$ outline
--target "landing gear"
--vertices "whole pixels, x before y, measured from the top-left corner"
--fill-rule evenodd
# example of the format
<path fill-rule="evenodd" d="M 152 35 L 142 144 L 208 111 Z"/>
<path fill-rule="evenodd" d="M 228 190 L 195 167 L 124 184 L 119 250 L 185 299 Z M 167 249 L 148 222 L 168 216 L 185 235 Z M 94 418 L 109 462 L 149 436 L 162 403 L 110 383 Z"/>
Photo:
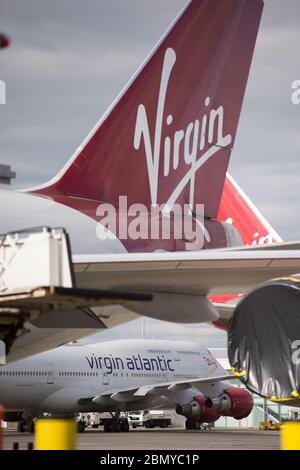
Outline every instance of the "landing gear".
<path fill-rule="evenodd" d="M 115 433 L 120 432 L 128 432 L 129 430 L 129 424 L 127 419 L 119 419 L 116 421 L 112 418 L 113 419 L 109 419 L 104 422 L 104 432 L 111 432 Z"/>
<path fill-rule="evenodd" d="M 27 432 L 26 431 L 26 421 L 22 420 L 23 421 L 18 422 L 17 427 L 18 432 L 23 433 Z"/>
<path fill-rule="evenodd" d="M 154 423 L 150 421 L 151 422 L 146 422 L 145 424 L 145 428 L 150 429 L 154 429 L 155 427 L 155 423 Z"/>
<path fill-rule="evenodd" d="M 120 418 L 120 412 L 116 412 L 114 416 L 110 419 L 106 419 L 103 424 L 104 428 L 104 432 L 111 432 L 115 433 L 120 432 L 128 432 L 129 430 L 129 423 L 127 419 L 128 418 Z"/>
<path fill-rule="evenodd" d="M 187 419 L 185 423 L 185 429 L 188 430 L 200 430 L 201 428 L 201 423 L 198 421 L 191 420 Z"/>
<path fill-rule="evenodd" d="M 113 420 L 108 419 L 110 420 L 105 420 L 104 423 L 103 428 L 104 426 L 104 431 L 105 433 L 112 432 L 112 425 L 111 421 Z"/>
<path fill-rule="evenodd" d="M 122 420 L 121 425 L 121 432 L 129 432 L 129 423 L 127 419 L 123 419 L 125 420 Z"/>
<path fill-rule="evenodd" d="M 26 426 L 26 432 L 33 434 L 35 430 L 35 426 L 33 421 L 31 420 L 29 421 L 27 421 Z"/>
<path fill-rule="evenodd" d="M 77 429 L 78 433 L 84 433 L 85 429 L 85 422 L 81 420 L 77 422 Z"/>
<path fill-rule="evenodd" d="M 31 433 L 33 434 L 35 429 L 34 422 L 33 420 L 23 420 L 19 422 L 18 423 L 17 428 L 18 432 L 23 433 L 28 432 L 26 433 Z"/>

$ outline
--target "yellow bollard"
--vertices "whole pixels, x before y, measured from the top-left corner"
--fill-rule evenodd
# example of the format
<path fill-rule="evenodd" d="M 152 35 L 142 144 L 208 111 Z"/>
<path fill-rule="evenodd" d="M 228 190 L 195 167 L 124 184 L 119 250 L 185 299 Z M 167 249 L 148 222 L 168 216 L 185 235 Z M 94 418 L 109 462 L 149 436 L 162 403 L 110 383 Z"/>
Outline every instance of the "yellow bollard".
<path fill-rule="evenodd" d="M 300 422 L 287 422 L 282 425 L 281 430 L 281 450 L 300 450 Z"/>
<path fill-rule="evenodd" d="M 35 424 L 35 450 L 74 450 L 76 447 L 77 424 L 75 418 L 66 418 L 49 417 L 38 419 Z"/>
<path fill-rule="evenodd" d="M 4 417 L 4 409 L 0 404 L 0 450 L 2 450 L 3 440 L 3 431 L 2 426 L 3 422 L 2 424 Z"/>

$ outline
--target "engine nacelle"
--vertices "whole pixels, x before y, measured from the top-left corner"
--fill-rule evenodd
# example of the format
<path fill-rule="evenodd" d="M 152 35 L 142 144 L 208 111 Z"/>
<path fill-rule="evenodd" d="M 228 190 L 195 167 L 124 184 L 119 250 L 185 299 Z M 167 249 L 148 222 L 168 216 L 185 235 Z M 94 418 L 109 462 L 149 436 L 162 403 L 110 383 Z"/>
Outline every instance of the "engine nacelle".
<path fill-rule="evenodd" d="M 186 404 L 181 405 L 181 404 L 177 405 L 176 409 L 176 413 L 185 417 L 190 420 L 199 421 L 203 423 L 210 423 L 214 422 L 220 418 L 220 415 L 215 409 L 207 407 L 205 403 L 207 401 L 203 395 L 195 396 L 192 401 Z"/>
<path fill-rule="evenodd" d="M 264 397 L 278 401 L 283 401 L 285 405 L 300 406 L 300 275 L 294 275 L 286 278 L 272 280 L 257 287 L 244 298 L 235 309 L 228 331 L 228 350 L 229 360 L 234 372 L 246 386 L 250 390 Z"/>
<path fill-rule="evenodd" d="M 229 388 L 224 390 L 222 395 L 214 398 L 208 398 L 205 402 L 206 407 L 210 409 L 214 410 L 223 416 L 229 416 L 234 418 L 238 420 L 247 417 L 251 412 L 253 408 L 253 399 L 250 393 L 246 390 L 234 387 Z"/>

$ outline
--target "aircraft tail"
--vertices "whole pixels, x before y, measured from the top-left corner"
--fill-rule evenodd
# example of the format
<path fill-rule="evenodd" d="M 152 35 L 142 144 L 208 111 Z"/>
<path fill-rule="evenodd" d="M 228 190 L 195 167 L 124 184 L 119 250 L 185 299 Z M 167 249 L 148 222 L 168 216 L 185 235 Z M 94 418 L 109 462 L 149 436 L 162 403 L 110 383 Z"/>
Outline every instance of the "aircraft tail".
<path fill-rule="evenodd" d="M 238 231 L 245 245 L 256 245 L 283 242 L 280 237 L 252 202 L 246 195 L 232 177 L 227 172 L 227 174 L 219 211 L 218 219 L 232 224 Z"/>
<path fill-rule="evenodd" d="M 263 6 L 263 0 L 191 0 L 127 86 L 58 175 L 48 183 L 33 190 L 44 195 L 60 194 L 110 203 L 118 207 L 119 196 L 127 196 L 128 205 L 140 202 L 149 208 L 153 205 L 164 204 L 170 207 L 176 202 L 180 204 L 204 204 L 206 216 L 212 218 L 217 215 L 230 156 L 233 147 Z"/>

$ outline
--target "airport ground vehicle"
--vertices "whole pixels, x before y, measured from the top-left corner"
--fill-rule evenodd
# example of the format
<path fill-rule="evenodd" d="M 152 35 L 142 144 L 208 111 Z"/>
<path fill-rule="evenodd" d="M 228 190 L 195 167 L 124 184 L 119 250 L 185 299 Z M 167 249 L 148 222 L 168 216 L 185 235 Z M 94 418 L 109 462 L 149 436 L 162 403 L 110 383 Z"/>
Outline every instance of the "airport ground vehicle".
<path fill-rule="evenodd" d="M 172 421 L 171 416 L 167 411 L 159 410 L 146 410 L 142 411 L 130 412 L 129 411 L 128 416 L 129 423 L 133 429 L 140 427 L 144 427 L 150 429 L 157 427 L 162 428 L 166 428 L 171 425 Z"/>
<path fill-rule="evenodd" d="M 268 421 L 263 421 L 259 423 L 259 429 L 262 430 L 276 430 L 276 431 L 280 430 L 280 423 L 275 423 L 274 421 L 270 420 Z"/>

